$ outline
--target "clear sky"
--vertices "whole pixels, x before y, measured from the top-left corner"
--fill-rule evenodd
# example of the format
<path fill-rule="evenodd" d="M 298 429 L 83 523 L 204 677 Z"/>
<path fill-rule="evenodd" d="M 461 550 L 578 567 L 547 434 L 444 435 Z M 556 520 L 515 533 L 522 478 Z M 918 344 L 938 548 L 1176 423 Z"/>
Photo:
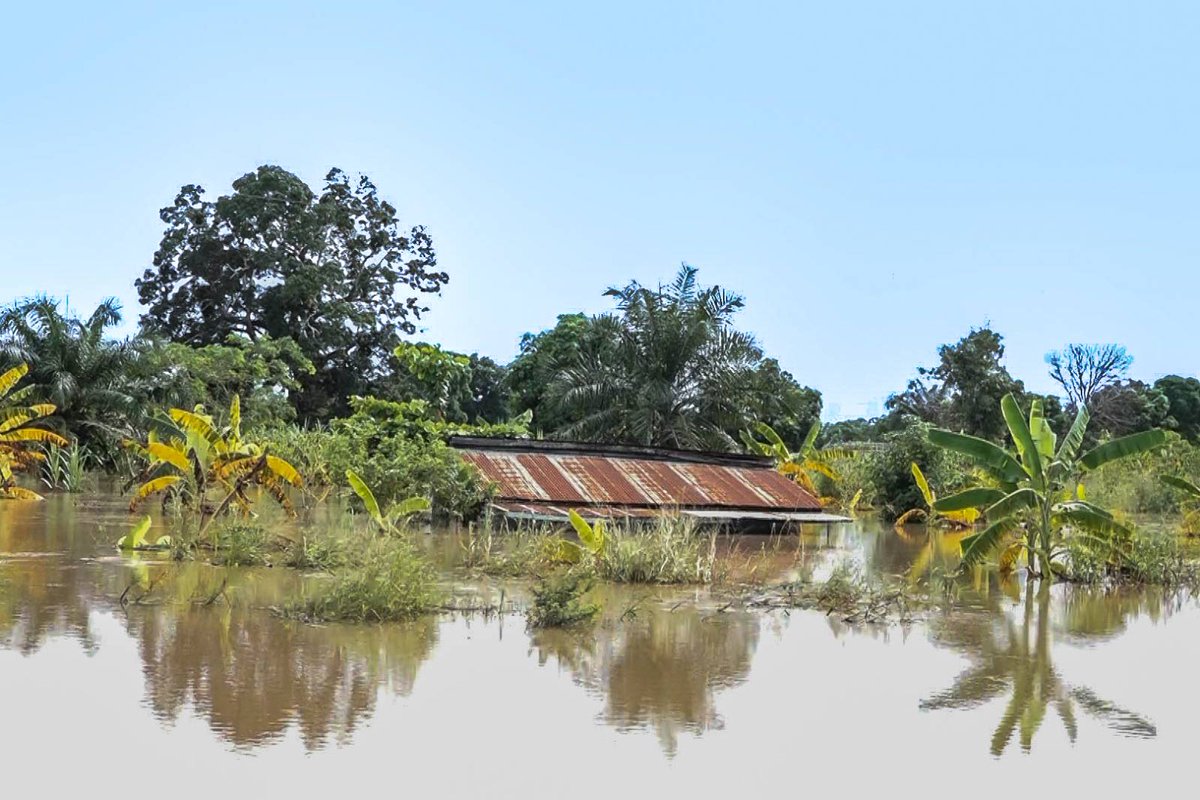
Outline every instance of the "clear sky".
<path fill-rule="evenodd" d="M 1068 341 L 1119 341 L 1135 355 L 1134 377 L 1196 373 L 1200 181 L 1200 5 L 1193 2 L 931 2 L 880 2 L 684 3 L 24 3 L 5 7 L 0 65 L 0 302 L 37 292 L 69 296 L 77 308 L 115 294 L 136 319 L 134 280 L 148 264 L 162 232 L 157 213 L 184 183 L 201 183 L 215 196 L 260 163 L 278 163 L 316 184 L 330 166 L 368 173 L 407 222 L 428 225 L 451 282 L 425 321 L 423 338 L 508 360 L 523 332 L 550 327 L 560 312 L 604 310 L 607 285 L 667 279 L 683 260 L 699 267 L 702 282 L 727 284 L 748 297 L 742 322 L 787 369 L 825 394 L 828 417 L 871 413 L 944 343 L 987 321 L 1007 337 L 1009 368 L 1033 387 L 1048 391 L 1043 354 Z"/>

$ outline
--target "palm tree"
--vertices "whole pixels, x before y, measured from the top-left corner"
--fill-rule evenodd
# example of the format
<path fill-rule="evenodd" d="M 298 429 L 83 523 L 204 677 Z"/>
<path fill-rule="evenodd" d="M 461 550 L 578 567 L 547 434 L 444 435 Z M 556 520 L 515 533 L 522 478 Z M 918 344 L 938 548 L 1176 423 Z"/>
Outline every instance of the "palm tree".
<path fill-rule="evenodd" d="M 934 511 L 944 513 L 981 508 L 989 523 L 986 529 L 963 540 L 963 567 L 975 565 L 994 552 L 1001 551 L 1001 564 L 1012 566 L 1023 553 L 1033 574 L 1050 578 L 1056 557 L 1063 552 L 1069 535 L 1111 551 L 1114 544 L 1127 541 L 1133 532 L 1115 520 L 1110 512 L 1086 501 L 1080 488 L 1083 474 L 1107 463 L 1154 449 L 1164 443 L 1166 436 L 1162 430 L 1150 430 L 1111 440 L 1079 456 L 1090 417 L 1086 407 L 1081 407 L 1061 446 L 1056 447 L 1056 437 L 1045 418 L 1040 400 L 1033 400 L 1027 422 L 1013 394 L 1003 397 L 1000 408 L 1017 450 L 1014 454 L 987 440 L 935 428 L 927 434 L 932 444 L 971 457 L 996 485 L 969 489 L 933 503 Z"/>
<path fill-rule="evenodd" d="M 53 404 L 26 404 L 32 392 L 33 386 L 26 386 L 18 390 L 16 386 L 28 372 L 28 365 L 20 364 L 0 375 L 0 499 L 41 499 L 40 495 L 16 485 L 14 471 L 32 466 L 42 457 L 40 452 L 28 448 L 32 444 L 66 445 L 67 441 L 44 427 L 46 418 L 56 413 Z"/>
<path fill-rule="evenodd" d="M 28 364 L 31 391 L 35 398 L 55 405 L 63 432 L 73 436 L 91 454 L 103 460 L 111 457 L 121 436 L 129 434 L 125 422 L 133 411 L 133 400 L 125 390 L 127 370 L 131 360 L 131 351 L 127 343 L 105 338 L 106 329 L 121 322 L 120 306 L 115 299 L 105 300 L 84 320 L 60 310 L 58 301 L 42 297 L 21 302 L 0 312 L 0 358 Z"/>
<path fill-rule="evenodd" d="M 570 438 L 692 449 L 733 449 L 736 445 L 733 434 L 749 425 L 746 397 L 752 372 L 763 356 L 751 335 L 732 329 L 732 317 L 745 305 L 742 297 L 718 287 L 698 287 L 695 268 L 683 265 L 672 283 L 652 289 L 633 282 L 622 288 L 610 288 L 606 294 L 617 301 L 617 313 L 598 316 L 591 323 L 601 335 L 593 339 L 601 344 L 582 353 L 553 379 L 549 394 L 570 422 L 555 433 Z"/>

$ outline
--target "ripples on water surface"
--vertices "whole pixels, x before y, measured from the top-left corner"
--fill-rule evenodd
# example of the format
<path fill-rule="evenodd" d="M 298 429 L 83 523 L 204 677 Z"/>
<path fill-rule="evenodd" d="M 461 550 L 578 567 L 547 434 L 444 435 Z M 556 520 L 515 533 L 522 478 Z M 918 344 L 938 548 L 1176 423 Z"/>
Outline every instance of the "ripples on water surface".
<path fill-rule="evenodd" d="M 818 612 L 765 613 L 736 610 L 698 590 L 622 589 L 607 593 L 605 620 L 589 632 L 526 631 L 520 616 L 430 618 L 402 626 L 308 626 L 281 620 L 268 610 L 314 579 L 279 569 L 226 570 L 195 564 L 130 563 L 109 547 L 129 521 L 119 501 L 104 497 L 54 498 L 43 504 L 0 503 L 0 742 L 7 792 L 54 789 L 54 795 L 213 797 L 223 793 L 308 797 L 381 790 L 449 797 L 737 796 L 749 792 L 894 792 L 987 797 L 1044 788 L 1109 796 L 1189 780 L 1200 723 L 1200 612 L 1193 600 L 1154 592 L 1105 592 L 1056 585 L 1049 593 L 994 582 L 912 626 L 850 628 Z M 820 573 L 843 559 L 892 575 L 931 555 L 920 538 L 910 542 L 878 526 L 863 523 L 824 538 L 819 533 L 776 547 L 766 566 L 783 577 L 798 570 Z M 121 609 L 116 599 L 131 581 L 155 582 L 160 604 Z M 232 606 L 220 599 L 205 608 L 182 600 L 215 595 L 226 581 Z"/>

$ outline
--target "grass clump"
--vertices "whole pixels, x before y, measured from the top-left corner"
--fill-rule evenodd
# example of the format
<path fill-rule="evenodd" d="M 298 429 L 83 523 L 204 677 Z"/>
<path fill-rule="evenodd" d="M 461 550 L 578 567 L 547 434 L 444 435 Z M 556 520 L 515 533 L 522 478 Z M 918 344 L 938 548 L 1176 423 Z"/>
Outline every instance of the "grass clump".
<path fill-rule="evenodd" d="M 533 589 L 533 602 L 527 612 L 527 624 L 532 628 L 566 627 L 591 621 L 599 610 L 599 606 L 584 602 L 583 597 L 593 586 L 592 578 L 577 572 L 568 571 L 549 576 Z"/>
<path fill-rule="evenodd" d="M 503 577 L 518 577 L 544 574 L 555 566 L 559 553 L 559 538 L 549 526 L 533 526 L 521 525 L 499 536 L 491 524 L 486 523 L 479 526 L 473 526 L 462 542 L 462 565 L 469 570 L 481 574 Z"/>
<path fill-rule="evenodd" d="M 712 583 L 716 575 L 716 534 L 702 532 L 695 520 L 687 517 L 663 515 L 648 524 L 615 526 L 609 530 L 603 550 L 591 556 L 591 566 L 598 578 L 618 583 L 690 584 Z"/>
<path fill-rule="evenodd" d="M 248 520 L 234 520 L 214 528 L 211 538 L 213 550 L 213 563 L 226 566 L 261 566 L 269 563 L 270 547 L 270 538 L 262 525 Z"/>
<path fill-rule="evenodd" d="M 923 606 L 924 600 L 913 592 L 906 582 L 888 582 L 867 580 L 858 569 L 848 562 L 843 562 L 835 567 L 829 577 L 823 582 L 801 581 L 772 586 L 748 599 L 747 604 L 752 607 L 771 609 L 813 609 L 837 616 L 844 622 L 854 624 L 896 621 L 905 622 L 912 619 L 913 611 Z"/>
<path fill-rule="evenodd" d="M 441 598 L 436 582 L 436 571 L 429 561 L 404 537 L 374 538 L 358 563 L 337 570 L 328 589 L 314 597 L 284 609 L 287 615 L 310 621 L 382 622 L 407 620 L 435 610 L 440 606 Z"/>

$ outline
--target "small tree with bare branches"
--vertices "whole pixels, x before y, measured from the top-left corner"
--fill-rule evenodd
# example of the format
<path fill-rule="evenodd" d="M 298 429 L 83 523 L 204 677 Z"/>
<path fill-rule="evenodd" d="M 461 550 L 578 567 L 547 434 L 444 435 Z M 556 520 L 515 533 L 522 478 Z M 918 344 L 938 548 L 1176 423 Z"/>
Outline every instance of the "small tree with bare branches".
<path fill-rule="evenodd" d="M 1046 357 L 1051 377 L 1062 386 L 1070 404 L 1076 408 L 1089 405 L 1098 391 L 1108 386 L 1118 383 L 1125 375 L 1134 360 L 1123 346 L 1115 344 L 1068 344 L 1063 350 L 1050 352 Z"/>

